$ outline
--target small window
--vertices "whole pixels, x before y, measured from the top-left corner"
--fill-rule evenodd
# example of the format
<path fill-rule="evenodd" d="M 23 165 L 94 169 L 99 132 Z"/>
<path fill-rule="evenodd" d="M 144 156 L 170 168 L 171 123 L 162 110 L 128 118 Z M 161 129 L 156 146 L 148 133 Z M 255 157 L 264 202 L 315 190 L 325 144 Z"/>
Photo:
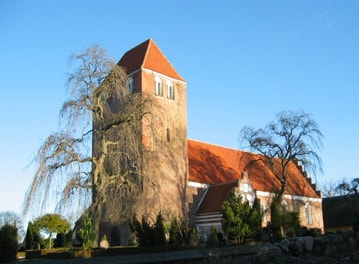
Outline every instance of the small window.
<path fill-rule="evenodd" d="M 171 138 L 170 137 L 170 130 L 171 129 L 167 128 L 167 142 L 170 142 Z"/>
<path fill-rule="evenodd" d="M 308 225 L 312 225 L 313 224 L 312 211 L 311 205 L 308 203 L 306 203 L 305 206 L 305 212 L 307 223 Z"/>
<path fill-rule="evenodd" d="M 245 193 L 249 192 L 249 185 L 246 183 L 240 183 L 240 190 L 241 192 L 245 192 Z"/>
<path fill-rule="evenodd" d="M 134 85 L 133 78 L 132 77 L 128 77 L 128 88 L 131 93 L 135 92 L 134 91 Z"/>
<path fill-rule="evenodd" d="M 163 96 L 162 81 L 158 76 L 155 76 L 155 94 L 161 96 Z"/>
<path fill-rule="evenodd" d="M 263 206 L 265 205 L 260 205 L 262 218 L 262 222 L 266 224 L 267 222 L 267 211 L 265 207 Z"/>
<path fill-rule="evenodd" d="M 167 98 L 172 99 L 176 98 L 175 97 L 173 83 L 171 81 L 167 81 Z"/>

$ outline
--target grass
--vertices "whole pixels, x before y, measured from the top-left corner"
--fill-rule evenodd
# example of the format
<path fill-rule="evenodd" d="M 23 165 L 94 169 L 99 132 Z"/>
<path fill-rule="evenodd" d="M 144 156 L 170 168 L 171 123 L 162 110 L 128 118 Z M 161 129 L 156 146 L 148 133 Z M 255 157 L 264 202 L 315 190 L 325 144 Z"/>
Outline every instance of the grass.
<path fill-rule="evenodd" d="M 54 248 L 50 250 L 45 249 L 39 250 L 29 250 L 25 252 L 19 252 L 18 257 L 19 258 L 33 259 L 36 258 L 57 259 L 80 258 L 88 258 L 97 256 L 102 257 L 124 255 L 129 255 L 147 253 L 156 253 L 168 251 L 178 251 L 188 249 L 191 247 L 185 247 L 170 245 L 164 246 L 145 247 L 129 246 L 112 246 L 105 250 L 104 249 L 96 248 L 89 250 L 84 250 L 80 247 L 64 248 Z"/>

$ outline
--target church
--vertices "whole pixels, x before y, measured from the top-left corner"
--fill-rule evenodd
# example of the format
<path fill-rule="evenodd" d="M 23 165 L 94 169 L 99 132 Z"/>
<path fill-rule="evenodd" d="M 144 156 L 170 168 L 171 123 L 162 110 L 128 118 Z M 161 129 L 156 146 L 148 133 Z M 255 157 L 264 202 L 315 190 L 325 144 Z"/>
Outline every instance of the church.
<path fill-rule="evenodd" d="M 144 173 L 158 182 L 159 187 L 156 191 L 144 187 L 143 196 L 144 203 L 141 213 L 153 218 L 159 211 L 165 218 L 175 217 L 182 217 L 196 226 L 202 236 L 208 233 L 211 226 L 215 226 L 218 232 L 222 230 L 220 209 L 229 192 L 235 188 L 249 203 L 253 203 L 255 197 L 260 199 L 262 214 L 262 226 L 266 226 L 270 220 L 269 205 L 280 185 L 279 181 L 264 162 L 250 162 L 258 159 L 259 154 L 224 147 L 189 139 L 187 135 L 187 113 L 186 82 L 171 64 L 152 39 L 148 39 L 125 53 L 118 63 L 127 72 L 129 89 L 133 92 L 149 94 L 155 102 L 152 107 L 151 111 L 156 114 L 156 125 L 155 130 L 150 128 L 150 120 L 144 119 L 142 123 L 142 139 L 143 145 L 148 151 L 145 157 L 147 161 Z M 321 194 L 301 166 L 294 163 L 290 165 L 287 189 L 284 195 L 283 204 L 288 210 L 299 212 L 301 225 L 310 228 L 318 228 L 323 230 L 322 201 Z"/>

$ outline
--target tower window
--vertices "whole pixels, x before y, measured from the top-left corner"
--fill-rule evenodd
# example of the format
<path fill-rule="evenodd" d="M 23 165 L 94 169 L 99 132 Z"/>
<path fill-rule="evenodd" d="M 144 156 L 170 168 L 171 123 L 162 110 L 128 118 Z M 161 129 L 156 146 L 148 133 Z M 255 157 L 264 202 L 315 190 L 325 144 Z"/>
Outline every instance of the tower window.
<path fill-rule="evenodd" d="M 155 76 L 155 93 L 156 95 L 163 96 L 162 80 L 157 76 Z"/>
<path fill-rule="evenodd" d="M 167 81 L 167 98 L 172 99 L 176 98 L 175 97 L 173 83 L 171 81 Z"/>
<path fill-rule="evenodd" d="M 171 138 L 170 137 L 170 130 L 168 127 L 166 133 L 167 131 L 166 135 L 167 133 L 167 142 L 170 142 Z"/>

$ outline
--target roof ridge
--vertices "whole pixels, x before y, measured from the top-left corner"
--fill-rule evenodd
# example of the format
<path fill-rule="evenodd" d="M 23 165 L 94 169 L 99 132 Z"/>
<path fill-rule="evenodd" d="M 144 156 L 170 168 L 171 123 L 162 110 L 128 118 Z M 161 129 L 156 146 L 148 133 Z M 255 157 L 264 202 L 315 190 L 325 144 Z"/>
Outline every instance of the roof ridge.
<path fill-rule="evenodd" d="M 239 150 L 232 147 L 229 147 L 213 143 L 210 143 L 203 141 L 195 139 L 192 139 L 188 138 L 188 141 L 194 141 L 192 142 L 202 143 L 202 144 L 214 146 L 224 148 L 235 150 Z"/>
<path fill-rule="evenodd" d="M 237 149 L 233 147 L 230 147 L 217 144 L 205 142 L 203 141 L 193 139 L 189 139 L 188 137 L 188 141 L 191 141 L 204 144 L 207 145 L 216 147 L 224 149 L 232 150 L 234 151 L 247 153 L 255 155 L 261 155 L 261 154 L 253 152 L 240 149 Z"/>
<path fill-rule="evenodd" d="M 264 156 L 258 153 L 249 152 L 213 144 L 196 140 L 188 139 L 189 158 L 190 180 L 196 182 L 207 184 L 212 187 L 216 186 L 220 187 L 230 183 L 238 179 L 243 171 L 247 169 L 248 164 L 252 164 L 249 171 L 249 176 L 253 182 L 255 189 L 260 191 L 273 192 L 273 188 L 278 188 L 279 184 L 278 180 L 268 166 L 264 164 L 262 158 Z M 311 183 L 307 176 L 297 167 L 295 163 L 291 163 L 289 172 L 292 176 L 288 183 L 287 190 L 288 194 L 293 195 L 300 195 L 304 194 L 309 197 L 320 197 L 315 184 Z M 252 162 L 256 160 L 261 160 L 258 162 Z M 276 158 L 276 163 L 280 161 Z M 298 184 L 302 184 L 300 187 Z"/>
<path fill-rule="evenodd" d="M 227 182 L 223 182 L 215 184 L 209 184 L 209 188 L 214 187 L 225 185 L 229 185 L 231 184 L 238 183 L 238 179 L 236 180 L 229 181 Z"/>
<path fill-rule="evenodd" d="M 177 80 L 185 82 L 185 81 L 173 66 L 168 59 L 157 45 L 153 39 L 150 38 L 145 41 L 139 44 L 133 48 L 129 50 L 123 55 L 118 64 L 126 69 L 127 74 L 130 74 L 135 71 L 141 69 L 153 71 L 164 75 Z"/>
<path fill-rule="evenodd" d="M 184 81 L 183 77 L 178 73 L 176 69 L 168 59 L 162 51 L 154 41 L 155 40 L 150 39 L 150 43 L 151 42 L 153 43 L 156 48 L 157 46 L 157 48 L 163 57 L 173 69 L 176 74 L 180 77 L 180 79 Z"/>
<path fill-rule="evenodd" d="M 144 43 L 148 42 L 146 49 L 145 55 L 144 55 L 142 63 L 140 66 L 141 68 L 145 68 L 144 66 L 146 62 L 149 52 L 151 43 L 153 42 L 151 38 L 147 39 L 147 40 L 142 43 Z"/>

